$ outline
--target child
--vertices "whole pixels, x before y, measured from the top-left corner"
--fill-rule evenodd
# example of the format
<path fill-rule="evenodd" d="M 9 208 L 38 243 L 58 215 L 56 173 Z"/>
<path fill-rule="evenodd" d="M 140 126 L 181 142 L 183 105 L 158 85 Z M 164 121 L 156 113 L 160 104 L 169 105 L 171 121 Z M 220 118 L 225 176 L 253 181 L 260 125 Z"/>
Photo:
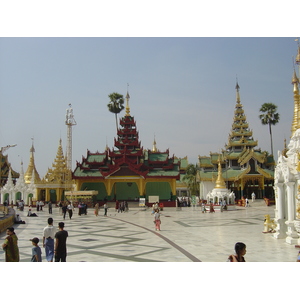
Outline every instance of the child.
<path fill-rule="evenodd" d="M 38 247 L 39 239 L 36 237 L 30 240 L 31 241 L 32 241 L 33 248 L 32 249 L 32 255 L 31 262 L 42 262 L 41 254 L 41 250 L 39 246 Z"/>
<path fill-rule="evenodd" d="M 236 255 L 231 255 L 228 257 L 228 261 L 231 262 L 245 262 L 244 256 L 246 253 L 246 245 L 244 243 L 240 242 L 239 242 L 235 244 L 235 249 Z"/>

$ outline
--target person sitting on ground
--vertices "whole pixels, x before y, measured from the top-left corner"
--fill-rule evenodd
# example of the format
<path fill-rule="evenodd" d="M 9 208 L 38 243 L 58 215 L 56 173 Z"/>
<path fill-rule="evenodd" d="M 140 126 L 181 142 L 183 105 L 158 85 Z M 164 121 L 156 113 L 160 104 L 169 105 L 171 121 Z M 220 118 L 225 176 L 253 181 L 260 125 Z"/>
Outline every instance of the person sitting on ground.
<path fill-rule="evenodd" d="M 37 217 L 37 216 L 34 212 L 33 214 L 30 208 L 27 215 L 29 217 Z"/>
<path fill-rule="evenodd" d="M 231 262 L 245 262 L 244 256 L 246 253 L 246 245 L 244 243 L 240 242 L 239 242 L 235 244 L 235 250 L 236 254 L 235 255 L 231 255 L 228 257 L 228 261 Z"/>
<path fill-rule="evenodd" d="M 15 218 L 15 219 L 14 223 L 17 224 L 25 224 L 25 221 L 22 221 L 18 213 Z"/>

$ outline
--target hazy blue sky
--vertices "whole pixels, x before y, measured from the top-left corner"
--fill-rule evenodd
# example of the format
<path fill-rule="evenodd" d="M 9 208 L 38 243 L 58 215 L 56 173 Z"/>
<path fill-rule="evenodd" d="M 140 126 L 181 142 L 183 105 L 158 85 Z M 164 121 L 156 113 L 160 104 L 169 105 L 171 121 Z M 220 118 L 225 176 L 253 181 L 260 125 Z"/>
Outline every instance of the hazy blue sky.
<path fill-rule="evenodd" d="M 293 95 L 291 81 L 293 70 L 292 58 L 297 54 L 297 44 L 294 37 L 276 38 L 201 38 L 0 38 L 0 95 L 1 107 L 0 130 L 0 146 L 17 143 L 17 147 L 8 150 L 9 160 L 16 171 L 20 171 L 20 161 L 23 160 L 25 172 L 28 166 L 32 136 L 34 139 L 36 168 L 42 178 L 55 159 L 60 136 L 63 142 L 64 154 L 66 149 L 66 136 L 65 113 L 69 103 L 72 104 L 77 125 L 73 127 L 73 169 L 76 161 L 80 161 L 88 149 L 92 151 L 104 151 L 106 144 L 112 148 L 116 132 L 114 115 L 107 110 L 108 94 L 115 92 L 125 95 L 129 85 L 131 115 L 135 117 L 142 145 L 145 149 L 151 149 L 155 133 L 158 150 L 165 151 L 168 147 L 171 155 L 181 157 L 188 156 L 190 163 L 196 163 L 198 155 L 209 155 L 209 151 L 216 152 L 223 148 L 228 139 L 231 128 L 236 100 L 236 77 L 240 86 L 241 101 L 244 107 L 247 120 L 260 149 L 270 151 L 270 142 L 267 126 L 262 126 L 258 117 L 260 106 L 267 101 L 277 104 L 281 122 L 273 128 L 274 138 L 274 151 L 282 150 L 285 137 L 289 140 L 293 111 Z"/>

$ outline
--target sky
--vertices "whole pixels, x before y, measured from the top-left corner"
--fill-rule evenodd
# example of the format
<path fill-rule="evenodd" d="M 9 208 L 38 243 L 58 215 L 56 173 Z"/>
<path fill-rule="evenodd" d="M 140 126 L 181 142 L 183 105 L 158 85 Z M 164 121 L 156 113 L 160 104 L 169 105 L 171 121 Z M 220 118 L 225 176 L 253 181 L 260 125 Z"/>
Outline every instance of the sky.
<path fill-rule="evenodd" d="M 108 94 L 116 92 L 126 95 L 129 90 L 131 114 L 136 120 L 143 149 L 151 149 L 155 134 L 158 149 L 163 151 L 169 148 L 170 154 L 179 157 L 188 156 L 190 163 L 195 163 L 198 156 L 220 151 L 228 140 L 234 114 L 236 99 L 235 85 L 238 78 L 241 99 L 250 128 L 261 149 L 270 151 L 270 142 L 267 127 L 261 125 L 258 116 L 261 105 L 266 102 L 272 102 L 278 106 L 281 121 L 273 129 L 274 151 L 282 150 L 284 137 L 289 140 L 293 111 L 293 95 L 291 81 L 293 70 L 292 57 L 297 55 L 297 44 L 294 39 L 299 35 L 297 1 L 287 1 L 278 4 L 270 1 L 259 1 L 243 2 L 235 0 L 221 1 L 184 1 L 154 0 L 150 2 L 132 0 L 122 1 L 68 0 L 51 2 L 34 0 L 1 1 L 0 18 L 0 148 L 9 144 L 18 145 L 5 151 L 14 170 L 19 172 L 22 159 L 25 172 L 29 161 L 31 143 L 34 138 L 36 168 L 42 178 L 55 159 L 60 137 L 66 150 L 66 134 L 65 115 L 68 104 L 72 104 L 77 125 L 73 127 L 73 166 L 85 156 L 87 151 L 104 151 L 106 144 L 111 148 L 116 134 L 114 115 L 107 110 Z M 171 274 L 177 277 L 178 265 L 169 264 L 165 275 L 162 268 L 159 273 L 164 279 L 164 286 L 172 285 L 174 280 L 167 281 Z M 206 275 L 215 270 L 207 264 Z M 141 280 L 147 279 L 144 264 Z M 114 274 L 110 265 L 105 276 Z M 68 276 L 77 276 L 77 272 L 68 272 Z M 170 294 L 170 288 L 160 291 Z M 196 271 L 188 263 L 189 271 Z M 232 272 L 226 268 L 225 276 Z"/>
<path fill-rule="evenodd" d="M 137 0 L 101 2 L 92 0 L 80 1 L 52 1 L 50 5 L 34 0 L 1 3 L 0 18 L 0 147 L 18 144 L 5 152 L 14 170 L 20 172 L 21 160 L 25 172 L 28 166 L 32 141 L 35 148 L 35 161 L 40 177 L 44 177 L 55 159 L 60 138 L 66 155 L 67 129 L 65 122 L 66 109 L 71 102 L 77 126 L 73 126 L 72 168 L 86 156 L 87 150 L 103 152 L 106 146 L 113 147 L 116 134 L 114 115 L 108 111 L 109 93 L 116 92 L 125 95 L 129 91 L 131 115 L 135 118 L 140 140 L 144 149 L 151 149 L 155 135 L 158 149 L 162 151 L 169 149 L 170 156 L 187 157 L 190 163 L 197 163 L 198 156 L 221 151 L 227 142 L 233 120 L 236 97 L 235 84 L 239 82 L 241 99 L 250 128 L 261 149 L 271 152 L 270 140 L 267 126 L 261 125 L 258 115 L 261 104 L 271 102 L 278 106 L 280 121 L 273 129 L 275 159 L 278 150 L 282 150 L 285 138 L 289 141 L 293 112 L 293 95 L 291 81 L 293 70 L 293 58 L 297 53 L 297 16 L 289 1 L 279 6 L 262 3 L 255 0 L 246 7 L 234 0 L 198 4 L 194 1 L 185 0 L 185 5 L 175 1 L 152 1 L 150 5 L 143 5 Z M 124 116 L 125 110 L 118 116 Z"/>
<path fill-rule="evenodd" d="M 170 150 L 170 156 L 187 157 L 190 163 L 196 163 L 198 156 L 220 151 L 227 142 L 233 120 L 236 101 L 236 92 L 235 87 L 237 80 L 240 87 L 240 97 L 250 128 L 259 148 L 271 152 L 270 139 L 267 125 L 263 126 L 258 118 L 260 106 L 267 101 L 277 105 L 281 120 L 273 129 L 274 153 L 283 149 L 285 137 L 289 142 L 293 112 L 293 87 L 291 83 L 293 72 L 293 58 L 297 53 L 297 43 L 294 37 L 277 38 L 273 37 L 127 37 L 73 37 L 1 37 L 0 42 L 0 99 L 1 103 L 0 140 L 1 147 L 17 143 L 17 146 L 6 151 L 13 169 L 19 172 L 22 160 L 26 171 L 29 161 L 32 142 L 34 143 L 36 169 L 43 178 L 55 159 L 60 138 L 66 155 L 67 129 L 65 122 L 66 109 L 71 102 L 77 125 L 72 127 L 72 168 L 86 156 L 87 150 L 103 152 L 106 146 L 113 147 L 116 135 L 115 116 L 106 109 L 109 102 L 108 95 L 113 92 L 121 93 L 125 96 L 128 90 L 130 97 L 129 105 L 131 115 L 135 118 L 140 140 L 144 149 L 151 149 L 155 137 L 159 151 Z M 125 110 L 119 114 L 119 118 L 125 115 Z"/>

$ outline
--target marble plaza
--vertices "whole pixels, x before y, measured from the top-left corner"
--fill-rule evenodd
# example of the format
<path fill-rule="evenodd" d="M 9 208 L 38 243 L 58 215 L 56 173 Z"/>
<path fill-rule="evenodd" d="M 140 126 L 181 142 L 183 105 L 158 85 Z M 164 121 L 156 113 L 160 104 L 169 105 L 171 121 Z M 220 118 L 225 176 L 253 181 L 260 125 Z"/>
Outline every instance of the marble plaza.
<path fill-rule="evenodd" d="M 150 209 L 143 211 L 136 207 L 129 207 L 129 213 L 117 213 L 113 207 L 109 208 L 107 218 L 103 214 L 103 209 L 101 209 L 98 217 L 94 216 L 93 209 L 88 209 L 88 214 L 79 216 L 76 209 L 71 221 L 66 215 L 65 228 L 69 234 L 67 242 L 68 255 L 67 262 L 225 262 L 229 254 L 233 252 L 234 243 L 242 240 L 247 246 L 247 253 L 245 257 L 247 262 L 295 262 L 298 250 L 292 245 L 287 244 L 284 239 L 276 239 L 270 234 L 262 233 L 265 213 L 274 218 L 274 206 L 267 207 L 263 200 L 255 200 L 248 208 L 240 207 L 233 211 L 226 211 L 222 213 L 218 210 L 214 213 L 202 213 L 199 207 L 185 207 L 180 210 L 173 208 L 164 208 L 161 218 L 162 222 L 160 232 L 154 231 L 153 216 Z M 31 257 L 31 245 L 30 238 L 39 237 L 41 246 L 43 228 L 46 226 L 49 215 L 47 209 L 37 212 L 38 217 L 27 217 L 27 206 L 23 212 L 16 211 L 27 224 L 15 225 L 15 231 L 18 236 L 21 262 L 29 262 Z M 55 207 L 52 215 L 55 227 L 63 218 Z M 2 252 L 0 262 L 4 262 L 4 253 Z M 0 239 L 4 239 L 6 233 L 2 233 Z M 43 249 L 43 262 L 46 262 Z"/>

